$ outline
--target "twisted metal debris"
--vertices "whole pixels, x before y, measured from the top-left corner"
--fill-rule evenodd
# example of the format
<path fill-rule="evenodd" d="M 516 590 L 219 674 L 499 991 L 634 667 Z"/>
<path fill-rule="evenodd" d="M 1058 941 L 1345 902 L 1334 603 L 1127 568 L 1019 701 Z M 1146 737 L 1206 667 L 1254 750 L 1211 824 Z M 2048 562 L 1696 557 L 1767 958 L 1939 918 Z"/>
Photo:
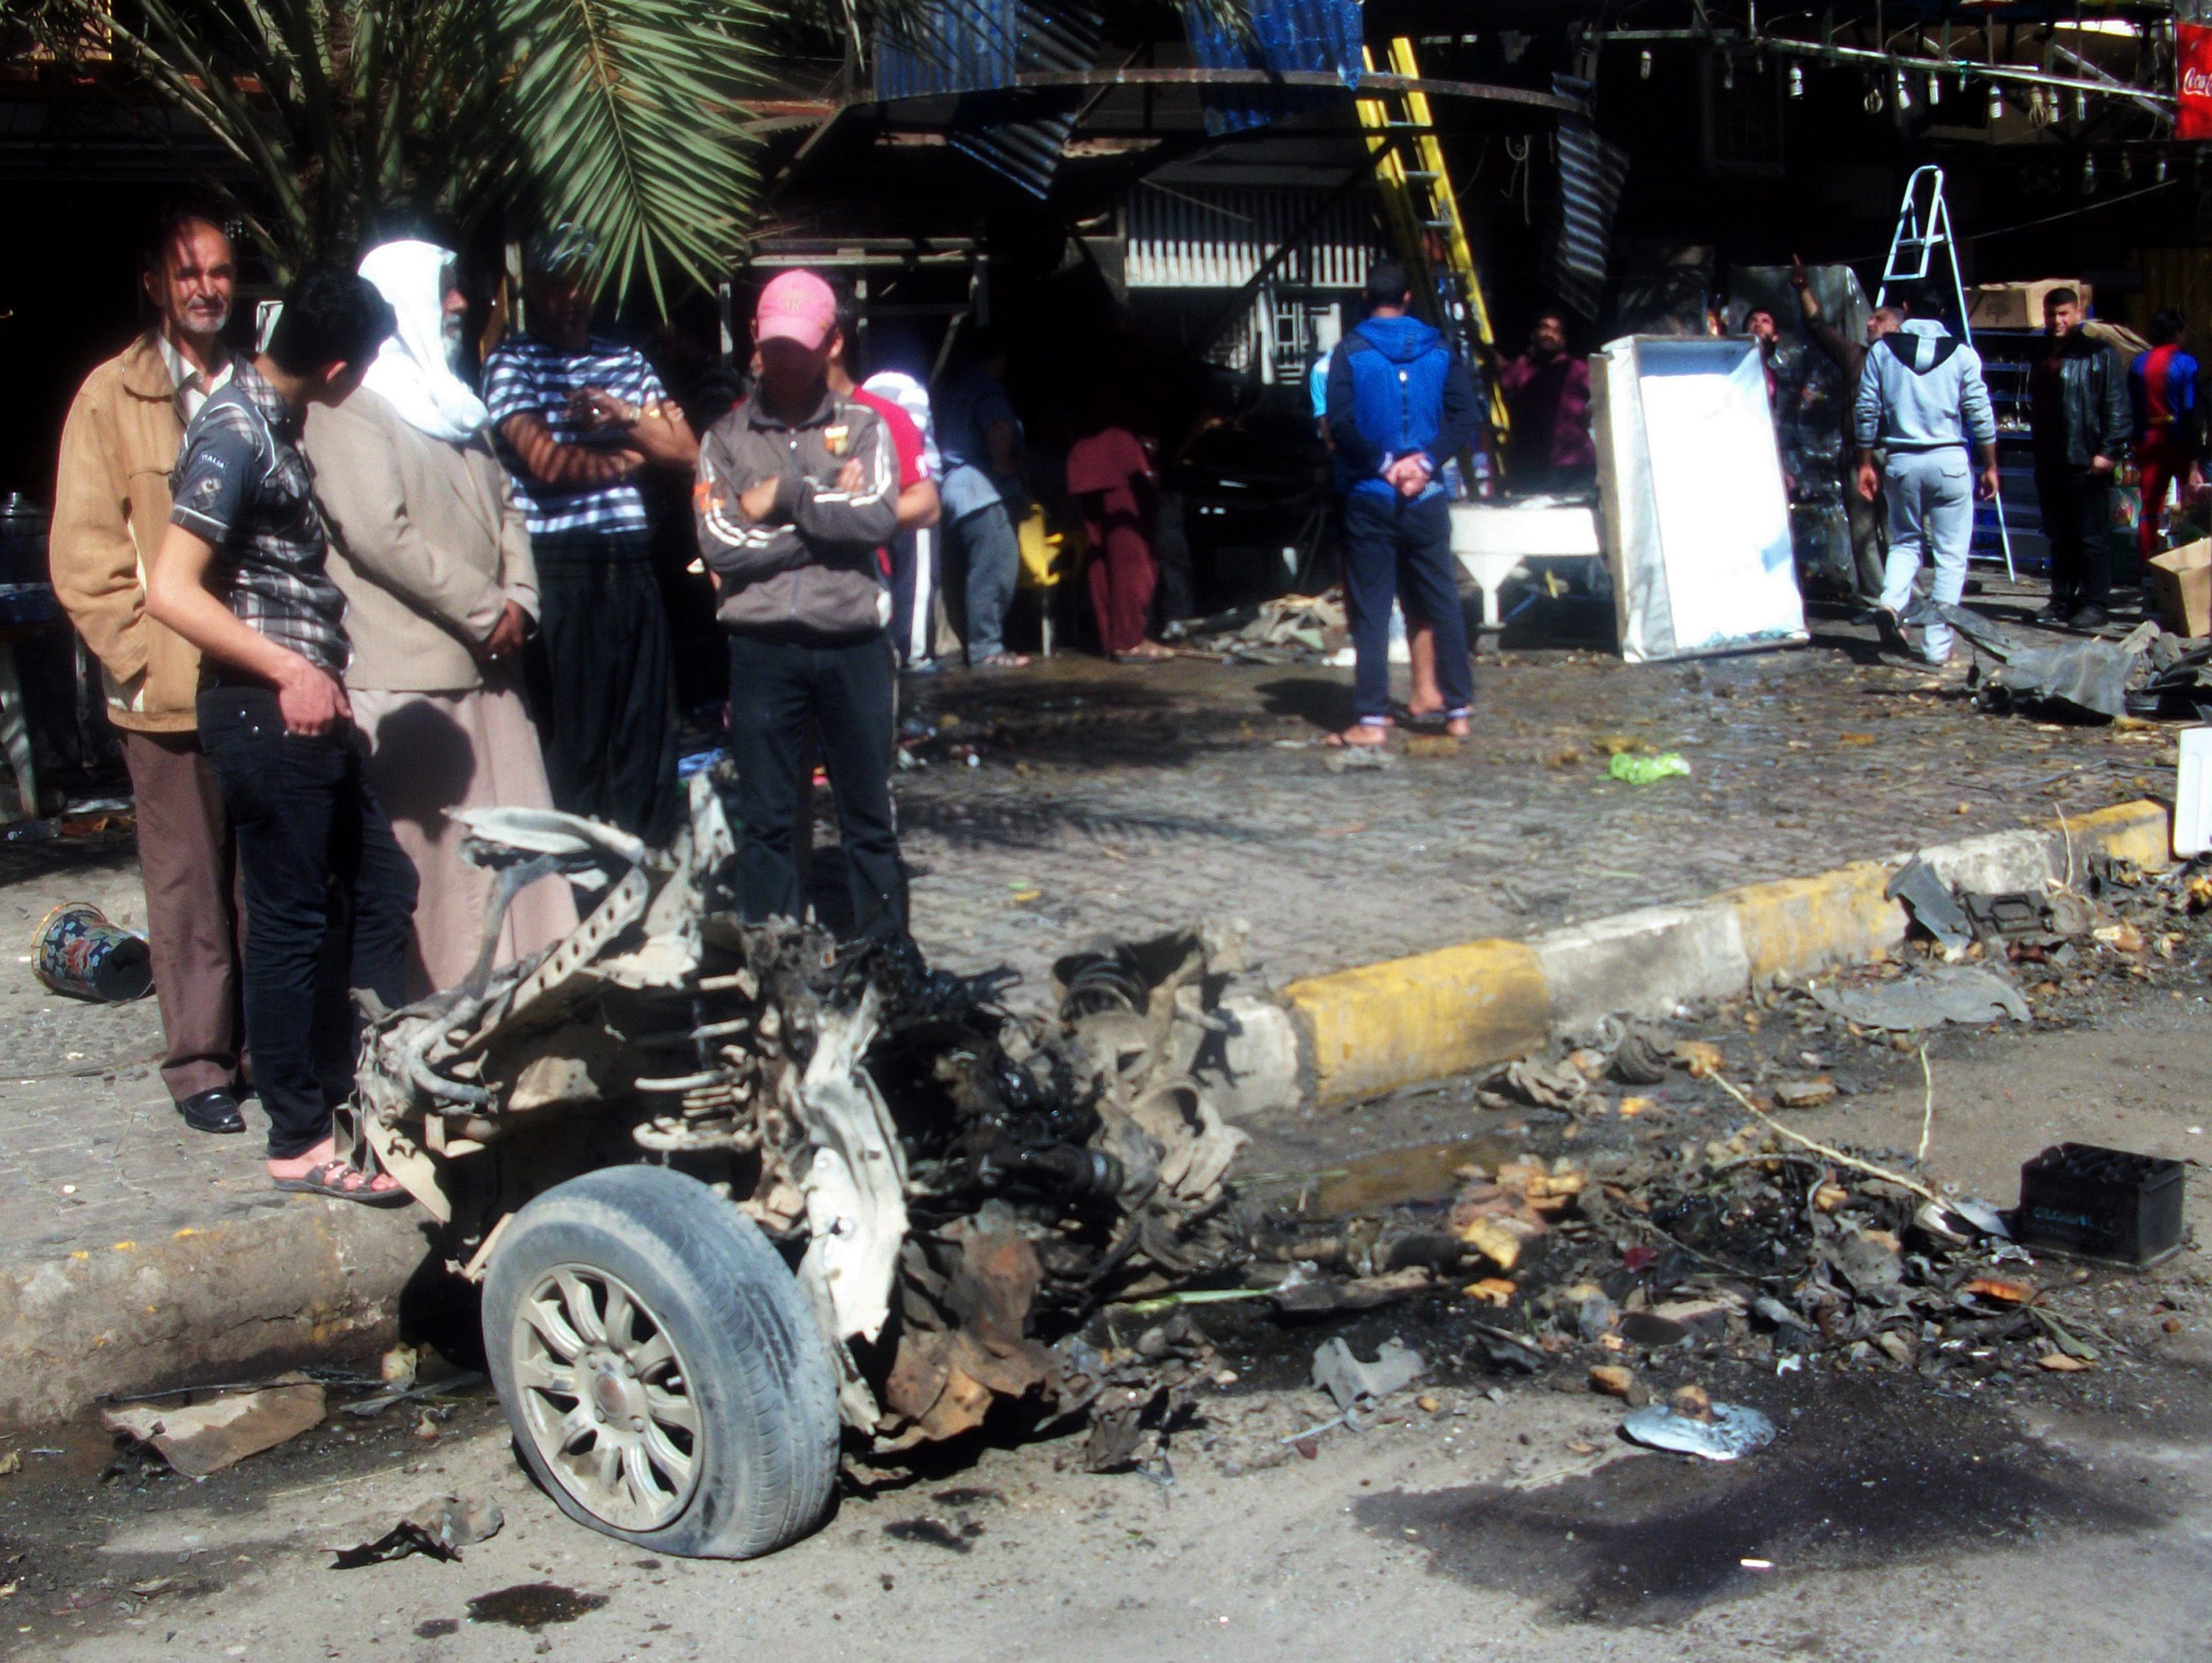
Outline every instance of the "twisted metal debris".
<path fill-rule="evenodd" d="M 507 1219 L 533 1194 L 597 1167 L 647 1160 L 698 1176 L 753 1219 L 787 1257 L 841 1363 L 841 1416 L 882 1452 L 967 1432 L 1002 1401 L 1041 1421 L 1097 1410 L 1094 1459 L 1127 1459 L 1164 1404 L 1203 1368 L 1204 1343 L 1191 1334 L 1164 1335 L 1146 1359 L 1103 1357 L 1080 1339 L 1081 1325 L 1101 1306 L 1242 1265 L 1249 1250 L 1224 1175 L 1244 1138 L 1216 1112 L 1207 1086 L 1224 1075 L 1223 993 L 1242 965 L 1236 939 L 1208 928 L 1062 959 L 1056 1017 L 1023 1018 L 1000 1003 L 1006 979 L 933 972 L 905 937 L 841 947 L 817 929 L 740 923 L 721 876 L 734 847 L 718 799 L 696 781 L 689 824 L 664 853 L 594 822 L 536 810 L 469 813 L 471 859 L 501 872 L 500 906 L 526 885 L 556 873 L 599 897 L 573 934 L 536 959 L 493 969 L 490 944 L 461 986 L 370 1020 L 357 1084 L 362 1134 L 380 1160 L 444 1226 L 456 1268 L 480 1277 Z"/>

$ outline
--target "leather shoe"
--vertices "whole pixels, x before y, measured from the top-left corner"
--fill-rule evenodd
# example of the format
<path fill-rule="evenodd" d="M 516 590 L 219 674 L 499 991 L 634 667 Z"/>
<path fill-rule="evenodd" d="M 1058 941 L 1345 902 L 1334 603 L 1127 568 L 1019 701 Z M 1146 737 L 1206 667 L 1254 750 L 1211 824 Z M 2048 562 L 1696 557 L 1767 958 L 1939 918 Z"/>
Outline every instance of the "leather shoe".
<path fill-rule="evenodd" d="M 2033 616 L 2031 621 L 2038 624 L 2058 628 L 2065 624 L 2073 613 L 2070 603 L 2063 603 L 2055 600 Z"/>
<path fill-rule="evenodd" d="M 230 1087 L 217 1087 L 200 1092 L 177 1102 L 176 1108 L 186 1124 L 195 1130 L 213 1134 L 242 1133 L 246 1128 L 237 1096 Z"/>
<path fill-rule="evenodd" d="M 2093 633 L 2105 627 L 2110 620 L 2106 609 L 2090 603 L 2077 609 L 2068 620 L 2068 626 L 2073 630 L 2086 633 Z"/>

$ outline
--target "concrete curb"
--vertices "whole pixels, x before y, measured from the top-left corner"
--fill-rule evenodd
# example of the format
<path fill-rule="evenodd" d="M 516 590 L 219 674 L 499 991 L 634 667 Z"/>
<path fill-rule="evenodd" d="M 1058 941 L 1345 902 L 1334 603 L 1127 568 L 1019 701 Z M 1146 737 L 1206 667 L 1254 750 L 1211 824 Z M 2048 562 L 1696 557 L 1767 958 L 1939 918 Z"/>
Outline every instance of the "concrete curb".
<path fill-rule="evenodd" d="M 1881 892 L 1901 857 L 1850 865 L 1815 877 L 1753 884 L 1693 905 L 1649 908 L 1520 941 L 1487 940 L 1300 981 L 1279 1001 L 1235 1000 L 1229 1059 L 1237 1083 L 1222 1102 L 1228 1118 L 1295 1096 L 1331 1106 L 1522 1055 L 1610 1014 L 1657 1014 L 1686 999 L 1726 996 L 1780 970 L 1796 977 L 1861 959 L 1903 940 L 1905 911 Z M 147 1241 L 124 1241 L 31 1265 L 0 1266 L 0 1426 L 32 1426 L 67 1417 L 98 1397 L 252 1375 L 333 1351 L 366 1352 L 396 1332 L 402 1293 L 429 1258 L 419 1215 L 296 1199 L 244 1218 Z M 2171 844 L 2168 810 L 2139 801 L 2106 809 L 2052 831 L 2003 832 L 1917 851 L 1947 879 L 1986 890 L 2039 889 L 2100 853 L 2162 867 Z"/>
<path fill-rule="evenodd" d="M 241 1379 L 309 1359 L 366 1353 L 396 1333 L 400 1294 L 427 1257 L 422 1218 L 412 1209 L 378 1210 L 331 1200 L 297 1199 L 213 1226 L 75 1252 L 41 1264 L 0 1268 L 0 1426 L 36 1426 L 65 1418 L 104 1393 L 126 1394 L 191 1383 Z"/>
<path fill-rule="evenodd" d="M 1285 990 L 1306 1098 L 1322 1106 L 1342 1105 L 1430 1079 L 1510 1060 L 1609 1014 L 1656 1015 L 1681 1002 L 1735 994 L 1779 972 L 1797 978 L 1863 959 L 1904 940 L 1906 912 L 1882 892 L 1911 853 L 1844 866 L 1815 876 L 1754 883 L 1694 904 L 1649 908 L 1547 933 L 1527 941 L 1482 941 L 1300 981 Z M 2113 856 L 2153 868 L 2169 862 L 2170 811 L 2160 803 L 2136 801 L 2042 830 L 2004 832 L 1915 851 L 1948 880 L 1986 891 L 2042 890 L 2047 881 L 2075 879 L 2092 856 Z"/>

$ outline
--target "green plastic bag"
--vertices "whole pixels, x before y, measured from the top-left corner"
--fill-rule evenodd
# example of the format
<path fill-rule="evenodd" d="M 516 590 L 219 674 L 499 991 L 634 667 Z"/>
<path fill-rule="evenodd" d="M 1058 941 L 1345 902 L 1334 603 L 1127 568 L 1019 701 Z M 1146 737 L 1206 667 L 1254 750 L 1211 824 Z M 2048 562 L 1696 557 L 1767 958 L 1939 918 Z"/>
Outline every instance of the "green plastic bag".
<path fill-rule="evenodd" d="M 1691 772 L 1690 764 L 1680 753 L 1668 752 L 1652 756 L 1638 756 L 1618 752 L 1611 758 L 1608 771 L 1612 778 L 1638 785 L 1647 785 L 1670 776 L 1688 776 Z"/>

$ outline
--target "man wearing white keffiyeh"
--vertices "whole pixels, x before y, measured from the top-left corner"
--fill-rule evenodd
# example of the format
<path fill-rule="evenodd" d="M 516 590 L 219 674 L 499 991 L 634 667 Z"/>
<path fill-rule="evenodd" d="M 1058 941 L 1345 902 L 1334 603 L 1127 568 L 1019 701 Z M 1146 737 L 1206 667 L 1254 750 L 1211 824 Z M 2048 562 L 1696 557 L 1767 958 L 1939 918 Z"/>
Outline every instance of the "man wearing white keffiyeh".
<path fill-rule="evenodd" d="M 453 370 L 465 308 L 452 253 L 423 241 L 395 241 L 370 250 L 358 269 L 393 308 L 398 324 L 357 392 L 338 406 L 316 409 L 304 441 L 332 539 L 329 572 L 346 597 L 354 656 L 345 678 L 357 725 L 371 747 L 368 774 L 420 880 L 410 994 L 453 985 L 476 960 L 488 923 L 493 875 L 461 861 L 459 808 L 552 806 L 537 733 L 520 692 L 519 652 L 538 615 L 538 584 L 522 511 L 489 445 L 485 406 Z M 549 878 L 518 896 L 501 928 L 498 959 L 524 957 L 574 928 L 574 905 L 564 883 Z"/>

